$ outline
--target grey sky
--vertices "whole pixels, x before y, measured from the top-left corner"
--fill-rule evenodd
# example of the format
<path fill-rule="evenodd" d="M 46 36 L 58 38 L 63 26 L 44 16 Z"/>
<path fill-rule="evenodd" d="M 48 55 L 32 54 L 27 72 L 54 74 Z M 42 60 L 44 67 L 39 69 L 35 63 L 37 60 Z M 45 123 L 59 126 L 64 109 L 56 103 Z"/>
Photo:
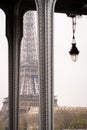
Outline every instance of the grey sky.
<path fill-rule="evenodd" d="M 5 15 L 1 9 L 0 10 L 0 109 L 2 105 L 2 100 L 3 102 L 4 98 L 8 96 L 8 47 L 7 40 L 5 36 Z"/>
<path fill-rule="evenodd" d="M 87 68 L 87 62 L 86 58 L 87 52 L 87 18 L 86 16 L 80 17 L 82 18 L 77 18 L 76 35 L 76 40 L 77 46 L 80 52 L 77 62 L 73 62 L 70 57 L 69 53 L 68 53 L 71 48 L 72 36 L 72 19 L 68 17 L 64 14 L 55 14 L 54 27 L 54 81 L 55 95 L 57 95 L 58 100 L 58 104 L 62 106 L 87 106 Z"/>

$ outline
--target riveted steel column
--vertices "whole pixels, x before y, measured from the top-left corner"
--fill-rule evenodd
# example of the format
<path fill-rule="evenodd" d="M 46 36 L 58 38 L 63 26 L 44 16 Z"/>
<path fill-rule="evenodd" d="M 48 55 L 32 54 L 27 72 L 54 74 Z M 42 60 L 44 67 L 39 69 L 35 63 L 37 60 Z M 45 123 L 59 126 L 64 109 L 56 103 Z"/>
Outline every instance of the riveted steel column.
<path fill-rule="evenodd" d="M 14 130 L 18 130 L 18 124 L 19 118 L 18 120 L 19 115 L 18 117 L 19 113 L 18 114 L 19 110 L 19 74 L 20 60 L 20 49 L 22 34 L 22 19 L 20 15 L 20 14 L 15 13 L 14 18 L 14 34 L 13 49 L 14 49 L 13 52 L 13 57 L 14 59 L 13 64 L 14 66 L 13 71 L 14 69 L 13 81 L 14 85 L 13 83 L 14 87 L 13 85 L 14 89 L 13 88 L 14 92 L 14 99 L 13 103 L 14 107 L 14 116 L 13 114 L 14 122 Z"/>
<path fill-rule="evenodd" d="M 13 120 L 13 110 L 14 112 L 13 103 L 13 16 L 12 18 L 13 14 L 13 13 L 12 9 L 10 12 L 10 8 L 7 12 L 6 10 L 6 34 L 8 41 L 8 47 L 9 59 L 8 57 L 9 61 L 9 75 L 8 73 L 9 77 L 9 98 L 8 96 L 9 102 L 9 130 L 13 130 L 13 123 L 14 125 Z"/>
<path fill-rule="evenodd" d="M 11 8 L 13 9 L 9 9 L 6 13 L 6 35 L 8 39 L 9 47 L 9 130 L 18 130 L 18 112 L 19 96 L 19 71 L 20 55 L 20 45 L 22 34 L 22 19 L 20 15 L 17 11 L 17 8 Z"/>
<path fill-rule="evenodd" d="M 52 70 L 53 66 L 52 59 L 53 40 L 53 18 L 54 6 L 55 0 L 36 0 L 38 13 L 38 20 L 39 36 L 39 74 L 40 90 L 40 130 L 53 130 L 53 83 L 52 79 L 53 74 Z"/>

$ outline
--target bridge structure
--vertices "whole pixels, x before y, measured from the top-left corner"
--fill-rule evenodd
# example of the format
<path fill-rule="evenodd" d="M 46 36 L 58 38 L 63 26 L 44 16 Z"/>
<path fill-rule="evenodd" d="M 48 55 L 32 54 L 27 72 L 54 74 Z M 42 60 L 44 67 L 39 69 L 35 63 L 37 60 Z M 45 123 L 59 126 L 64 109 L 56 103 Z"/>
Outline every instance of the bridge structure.
<path fill-rule="evenodd" d="M 19 82 L 19 113 L 23 113 L 27 112 L 30 108 L 31 106 L 35 107 L 39 107 L 39 95 L 38 78 L 38 39 L 37 30 L 37 26 L 36 11 L 28 11 L 24 14 L 23 19 L 23 36 L 21 41 L 20 54 L 20 65 Z M 6 112 L 7 112 L 9 108 L 8 107 L 8 98 L 9 97 L 5 98 L 3 104 L 2 111 L 6 116 Z"/>
<path fill-rule="evenodd" d="M 21 42 L 20 61 L 20 65 L 19 82 L 19 113 L 22 114 L 29 111 L 31 107 L 39 107 L 39 85 L 38 74 L 39 76 L 38 69 L 38 48 L 39 46 L 37 28 L 37 16 L 36 11 L 28 11 L 24 14 L 23 19 L 23 36 Z M 3 103 L 2 111 L 5 113 L 7 112 L 9 108 L 8 107 L 8 98 L 5 98 L 4 102 Z M 54 105 L 57 106 L 57 100 L 54 95 Z"/>

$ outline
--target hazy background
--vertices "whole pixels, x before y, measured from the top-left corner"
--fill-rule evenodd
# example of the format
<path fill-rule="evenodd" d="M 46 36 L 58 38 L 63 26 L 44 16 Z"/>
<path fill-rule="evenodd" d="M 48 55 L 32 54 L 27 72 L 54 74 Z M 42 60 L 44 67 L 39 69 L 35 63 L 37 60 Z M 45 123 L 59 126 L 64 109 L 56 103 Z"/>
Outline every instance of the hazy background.
<path fill-rule="evenodd" d="M 76 37 L 77 46 L 80 52 L 77 62 L 73 62 L 70 57 L 69 52 L 71 48 L 72 38 L 72 19 L 68 17 L 64 14 L 56 14 L 55 12 L 54 17 L 54 95 L 56 95 L 58 100 L 58 105 L 61 106 L 87 106 L 87 17 L 85 16 L 82 17 L 78 19 L 77 17 Z M 2 11 L 0 9 L 0 107 L 1 109 L 3 98 L 4 98 L 8 96 L 8 50 L 7 52 L 8 48 L 7 41 L 5 37 L 5 16 L 4 16 Z"/>
<path fill-rule="evenodd" d="M 2 106 L 2 102 L 4 99 L 4 98 L 8 96 L 8 45 L 7 40 L 5 36 L 5 30 L 6 32 L 5 27 L 6 29 L 5 24 L 5 16 L 4 12 L 0 9 L 0 109 Z"/>
<path fill-rule="evenodd" d="M 72 19 L 68 17 L 64 14 L 55 14 L 54 21 L 54 81 L 55 95 L 57 95 L 58 101 L 58 105 L 65 106 L 87 106 L 87 17 L 85 16 L 83 16 L 79 18 L 77 18 L 76 35 L 76 40 L 77 46 L 80 52 L 78 59 L 78 61 L 74 62 L 71 59 L 69 52 L 71 48 L 72 38 Z"/>

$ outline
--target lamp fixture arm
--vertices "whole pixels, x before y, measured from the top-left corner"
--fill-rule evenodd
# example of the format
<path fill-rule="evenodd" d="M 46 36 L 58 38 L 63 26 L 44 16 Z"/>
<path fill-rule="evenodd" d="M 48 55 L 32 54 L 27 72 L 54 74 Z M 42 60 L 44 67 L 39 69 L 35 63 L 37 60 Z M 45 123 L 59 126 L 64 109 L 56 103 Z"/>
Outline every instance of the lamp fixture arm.
<path fill-rule="evenodd" d="M 76 27 L 76 16 L 74 17 L 72 17 L 72 26 L 73 32 L 72 43 L 76 43 L 75 37 Z"/>

